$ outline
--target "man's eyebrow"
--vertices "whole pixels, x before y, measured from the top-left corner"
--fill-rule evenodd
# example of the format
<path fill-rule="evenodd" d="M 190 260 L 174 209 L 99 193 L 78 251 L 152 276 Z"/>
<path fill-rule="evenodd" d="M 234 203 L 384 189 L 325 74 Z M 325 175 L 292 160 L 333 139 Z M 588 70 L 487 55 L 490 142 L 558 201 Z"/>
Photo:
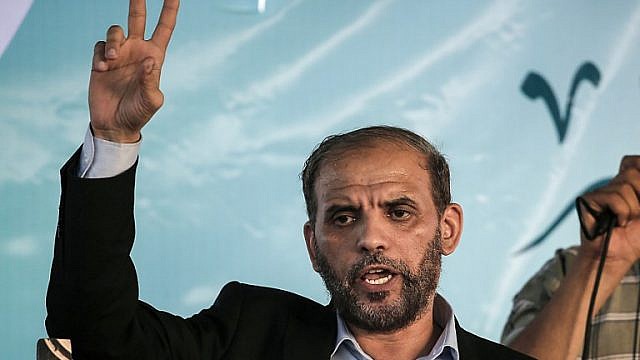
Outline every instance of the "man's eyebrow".
<path fill-rule="evenodd" d="M 382 204 L 388 208 L 400 205 L 408 205 L 414 207 L 418 206 L 417 205 L 417 204 L 414 200 L 407 196 L 400 196 L 400 197 L 386 201 Z"/>
<path fill-rule="evenodd" d="M 353 205 L 345 204 L 334 204 L 330 206 L 323 212 L 326 214 L 333 214 L 337 212 L 345 211 L 350 212 L 358 212 L 359 208 Z"/>

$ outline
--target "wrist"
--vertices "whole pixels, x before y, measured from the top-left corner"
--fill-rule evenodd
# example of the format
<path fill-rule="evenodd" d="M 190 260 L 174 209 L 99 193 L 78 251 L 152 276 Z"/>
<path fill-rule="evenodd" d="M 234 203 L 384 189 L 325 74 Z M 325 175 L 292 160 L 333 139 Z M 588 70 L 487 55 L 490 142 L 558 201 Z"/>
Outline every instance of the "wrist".
<path fill-rule="evenodd" d="M 608 255 L 605 259 L 605 261 L 603 272 L 609 279 L 622 279 L 633 265 L 635 261 L 621 257 Z M 600 250 L 595 250 L 591 247 L 582 245 L 578 250 L 576 261 L 577 266 L 581 267 L 583 271 L 595 273 L 599 265 L 601 254 Z"/>
<path fill-rule="evenodd" d="M 92 125 L 91 128 L 94 137 L 105 140 L 118 143 L 135 143 L 141 140 L 141 135 L 140 131 L 130 132 L 126 132 L 115 130 L 95 129 Z"/>

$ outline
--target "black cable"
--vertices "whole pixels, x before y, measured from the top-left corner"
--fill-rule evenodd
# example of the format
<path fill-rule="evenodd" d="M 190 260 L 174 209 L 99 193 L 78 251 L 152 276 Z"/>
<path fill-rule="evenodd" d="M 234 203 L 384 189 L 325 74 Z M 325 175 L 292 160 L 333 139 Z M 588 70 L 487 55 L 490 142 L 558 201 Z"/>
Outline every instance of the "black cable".
<path fill-rule="evenodd" d="M 607 254 L 612 231 L 616 223 L 616 216 L 609 210 L 599 212 L 590 207 L 582 197 L 576 198 L 576 206 L 582 230 L 588 240 L 592 241 L 598 236 L 604 234 L 604 239 L 602 246 L 598 267 L 590 300 L 585 327 L 585 334 L 582 353 L 582 358 L 585 359 L 589 356 L 590 352 L 591 328 L 591 322 L 599 285 Z M 582 209 L 586 209 L 595 219 L 595 223 L 593 227 L 593 231 L 589 232 L 584 223 L 582 213 Z"/>
<path fill-rule="evenodd" d="M 633 353 L 632 351 L 633 358 L 631 359 L 636 360 L 638 340 L 637 342 L 638 336 L 638 315 L 640 312 L 640 287 L 638 287 L 637 296 L 637 301 L 636 310 L 634 318 L 634 323 L 633 348 Z M 638 263 L 636 262 L 637 263 L 633 266 L 636 266 L 636 271 Z M 635 272 L 637 275 L 637 271 Z"/>
<path fill-rule="evenodd" d="M 590 349 L 591 327 L 591 318 L 592 318 L 599 285 L 607 254 L 612 230 L 613 228 L 614 220 L 609 221 L 610 226 L 608 226 L 602 246 L 600 258 L 593 288 L 586 320 L 584 344 L 583 345 L 582 358 L 585 359 L 589 355 Z"/>

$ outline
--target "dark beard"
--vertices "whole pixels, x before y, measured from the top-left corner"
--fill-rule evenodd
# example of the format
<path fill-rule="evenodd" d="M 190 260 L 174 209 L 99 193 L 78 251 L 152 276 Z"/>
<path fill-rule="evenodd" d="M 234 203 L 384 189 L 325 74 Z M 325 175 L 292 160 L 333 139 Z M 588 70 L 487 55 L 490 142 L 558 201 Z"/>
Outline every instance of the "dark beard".
<path fill-rule="evenodd" d="M 369 332 L 390 332 L 404 328 L 414 322 L 418 318 L 434 295 L 440 277 L 442 248 L 441 242 L 440 229 L 438 228 L 419 266 L 417 273 L 413 273 L 404 261 L 387 258 L 380 252 L 365 255 L 355 264 L 351 268 L 343 279 L 339 279 L 329 264 L 326 257 L 319 250 L 316 243 L 316 253 L 318 270 L 332 299 L 332 304 L 347 323 Z M 364 268 L 370 265 L 384 265 L 393 268 L 403 278 L 403 285 L 399 299 L 393 303 L 384 305 L 380 304 L 376 305 L 366 304 L 360 301 L 353 286 Z M 367 299 L 373 303 L 382 301 L 389 295 L 388 291 L 367 293 Z"/>

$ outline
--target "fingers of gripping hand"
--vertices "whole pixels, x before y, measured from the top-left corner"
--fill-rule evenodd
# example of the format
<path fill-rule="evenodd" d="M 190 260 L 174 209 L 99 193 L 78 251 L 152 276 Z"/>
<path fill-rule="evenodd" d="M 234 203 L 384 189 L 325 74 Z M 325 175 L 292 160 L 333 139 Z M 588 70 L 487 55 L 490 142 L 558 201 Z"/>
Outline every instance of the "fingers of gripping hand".
<path fill-rule="evenodd" d="M 637 167 L 638 163 L 634 163 L 638 158 L 634 159 L 631 157 L 626 157 L 622 161 L 619 174 L 612 180 L 611 185 L 612 189 L 618 193 L 624 200 L 628 204 L 629 210 L 624 222 L 620 221 L 622 219 L 618 219 L 620 224 L 624 224 L 628 221 L 640 218 L 640 169 Z"/>
<path fill-rule="evenodd" d="M 629 221 L 634 211 L 632 207 L 632 201 L 628 196 L 627 187 L 623 185 L 614 185 L 608 190 L 603 192 L 602 200 L 611 211 L 616 215 L 617 223 L 618 225 L 623 226 Z"/>
<path fill-rule="evenodd" d="M 621 163 L 619 172 L 613 180 L 605 186 L 586 195 L 585 198 L 594 209 L 599 210 L 609 208 L 616 216 L 618 226 L 624 226 L 630 221 L 640 219 L 640 156 L 626 156 Z"/>
<path fill-rule="evenodd" d="M 620 168 L 620 172 L 622 172 L 627 169 L 631 168 L 635 168 L 636 170 L 640 170 L 640 155 L 628 155 L 623 157 L 621 161 Z"/>

